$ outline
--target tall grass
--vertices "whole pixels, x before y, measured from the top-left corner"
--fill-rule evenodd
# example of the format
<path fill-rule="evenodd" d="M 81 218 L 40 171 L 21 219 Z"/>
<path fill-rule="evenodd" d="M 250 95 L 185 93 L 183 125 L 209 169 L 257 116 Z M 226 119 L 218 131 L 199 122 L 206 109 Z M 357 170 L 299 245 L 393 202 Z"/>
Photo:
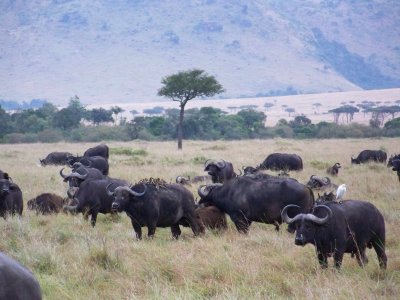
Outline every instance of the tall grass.
<path fill-rule="evenodd" d="M 269 153 L 279 151 L 299 154 L 304 160 L 304 171 L 293 172 L 291 176 L 305 183 L 312 174 L 325 175 L 325 167 L 340 161 L 342 165 L 338 177 L 331 180 L 336 184 L 347 183 L 347 198 L 370 200 L 381 210 L 386 220 L 388 267 L 387 271 L 380 271 L 374 250 L 366 250 L 370 262 L 363 270 L 349 255 L 345 255 L 341 271 L 337 271 L 331 266 L 326 270 L 320 270 L 312 246 L 299 247 L 294 245 L 294 237 L 285 231 L 285 224 L 278 233 L 271 225 L 252 223 L 248 236 L 239 234 L 231 222 L 227 231 L 222 233 L 207 231 L 203 237 L 194 238 L 190 229 L 182 228 L 182 238 L 177 241 L 172 239 L 169 229 L 158 228 L 154 240 L 136 241 L 129 218 L 124 214 L 118 219 L 100 214 L 95 229 L 79 215 L 75 216 L 62 214 L 50 216 L 38 216 L 25 208 L 22 218 L 0 219 L 0 250 L 15 258 L 30 269 L 39 280 L 46 299 L 222 299 L 275 299 L 279 298 L 318 299 L 367 299 L 388 298 L 397 299 L 400 292 L 400 185 L 394 172 L 382 165 L 372 164 L 352 166 L 349 158 L 364 149 L 386 149 L 389 154 L 399 151 L 399 139 L 359 140 L 308 140 L 300 141 L 276 139 L 222 142 L 185 141 L 183 151 L 177 151 L 175 142 L 143 142 L 111 143 L 112 150 L 110 158 L 110 175 L 135 182 L 145 177 L 160 177 L 173 183 L 176 176 L 184 174 L 204 174 L 200 159 L 221 158 L 232 162 L 236 168 L 246 165 L 256 165 L 262 162 Z M 39 193 L 50 192 L 65 195 L 66 187 L 58 174 L 60 167 L 38 167 L 36 162 L 50 151 L 64 150 L 80 154 L 93 144 L 58 144 L 0 145 L 0 169 L 8 172 L 23 191 L 25 203 Z M 125 149 L 139 149 L 148 155 L 139 155 Z M 140 163 L 127 163 L 127 159 L 135 158 Z M 191 191 L 196 194 L 197 186 L 191 186 Z"/>

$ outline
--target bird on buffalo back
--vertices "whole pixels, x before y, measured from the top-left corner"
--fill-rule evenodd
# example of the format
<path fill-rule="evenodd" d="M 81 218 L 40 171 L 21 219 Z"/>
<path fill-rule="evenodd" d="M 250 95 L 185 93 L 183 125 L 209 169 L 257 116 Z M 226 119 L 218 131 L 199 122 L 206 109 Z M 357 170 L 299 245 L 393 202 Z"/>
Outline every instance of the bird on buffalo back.
<path fill-rule="evenodd" d="M 346 186 L 345 184 L 341 184 L 338 188 L 336 192 L 336 197 L 335 201 L 339 202 L 339 203 L 341 202 L 346 191 Z"/>

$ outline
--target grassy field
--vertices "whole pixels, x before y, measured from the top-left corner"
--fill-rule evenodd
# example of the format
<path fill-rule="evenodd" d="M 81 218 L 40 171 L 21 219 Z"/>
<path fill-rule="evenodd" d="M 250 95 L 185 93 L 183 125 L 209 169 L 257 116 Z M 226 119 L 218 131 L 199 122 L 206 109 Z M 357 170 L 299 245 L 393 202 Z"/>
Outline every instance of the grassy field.
<path fill-rule="evenodd" d="M 329 269 L 323 271 L 319 268 L 313 246 L 298 247 L 294 245 L 294 236 L 286 232 L 286 224 L 279 233 L 270 225 L 253 223 L 247 236 L 239 234 L 230 221 L 228 231 L 221 233 L 207 231 L 203 237 L 194 238 L 190 229 L 184 227 L 180 241 L 172 240 L 169 229 L 157 229 L 155 239 L 136 241 L 129 219 L 125 214 L 114 218 L 108 215 L 99 215 L 95 229 L 79 215 L 75 216 L 61 214 L 53 216 L 39 216 L 26 209 L 26 201 L 38 194 L 49 191 L 65 196 L 66 187 L 58 173 L 61 167 L 37 167 L 38 159 L 53 151 L 68 151 L 81 154 L 93 144 L 56 144 L 0 145 L 0 169 L 9 173 L 23 191 L 25 206 L 22 218 L 0 219 L 0 249 L 29 268 L 39 280 L 46 299 L 201 299 L 205 298 L 224 299 L 398 299 L 400 291 L 400 184 L 395 173 L 383 165 L 373 164 L 354 166 L 350 165 L 350 157 L 365 149 L 384 149 L 390 154 L 400 152 L 400 139 L 318 140 L 308 140 L 300 141 L 276 139 L 268 140 L 200 142 L 184 141 L 184 151 L 177 152 L 176 142 L 145 142 L 111 143 L 110 175 L 134 182 L 146 177 L 160 177 L 168 181 L 174 181 L 177 175 L 204 175 L 202 164 L 206 158 L 224 158 L 239 168 L 243 165 L 257 165 L 271 152 L 298 153 L 304 160 L 304 171 L 291 174 L 302 183 L 306 182 L 312 174 L 325 175 L 325 168 L 339 161 L 342 165 L 338 178 L 332 179 L 335 184 L 347 183 L 347 198 L 369 200 L 380 209 L 386 219 L 386 251 L 388 258 L 388 270 L 380 271 L 375 252 L 368 249 L 369 264 L 363 269 L 346 254 L 341 271 L 334 270 L 331 259 Z M 192 186 L 192 191 L 196 194 L 197 186 Z"/>

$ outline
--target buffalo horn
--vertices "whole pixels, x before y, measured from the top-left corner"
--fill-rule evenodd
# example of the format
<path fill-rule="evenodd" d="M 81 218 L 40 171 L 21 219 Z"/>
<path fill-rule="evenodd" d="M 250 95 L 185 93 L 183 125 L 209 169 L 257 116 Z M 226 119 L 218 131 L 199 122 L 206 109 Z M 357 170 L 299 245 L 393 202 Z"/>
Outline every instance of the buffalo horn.
<path fill-rule="evenodd" d="M 63 172 L 64 168 L 62 168 L 59 173 L 60 173 L 60 176 L 65 179 L 67 176 L 63 174 Z"/>
<path fill-rule="evenodd" d="M 146 192 L 147 191 L 147 187 L 148 186 L 144 185 L 144 191 L 140 193 L 133 190 L 127 186 L 120 186 L 115 189 L 115 190 L 119 189 L 117 190 L 124 190 L 128 192 L 134 196 L 139 197 L 143 196 Z"/>
<path fill-rule="evenodd" d="M 216 164 L 220 169 L 225 168 L 226 164 L 227 163 L 223 160 L 220 160 L 216 162 Z"/>
<path fill-rule="evenodd" d="M 295 218 L 290 218 L 287 213 L 288 209 L 292 207 L 295 207 L 300 208 L 299 206 L 291 204 L 284 207 L 281 213 L 282 219 L 285 223 L 290 224 L 296 221 L 301 218 L 304 214 L 299 214 L 294 217 Z"/>
<path fill-rule="evenodd" d="M 109 189 L 109 187 L 114 183 L 109 183 L 106 187 L 106 191 L 108 196 L 113 196 L 114 192 L 111 192 Z"/>
<path fill-rule="evenodd" d="M 322 208 L 326 209 L 328 213 L 324 218 L 320 218 L 316 216 L 313 214 L 307 214 L 305 218 L 311 221 L 321 225 L 327 222 L 330 217 L 332 216 L 332 212 L 330 208 L 327 206 L 323 205 L 319 205 L 315 207 L 314 210 L 318 208 Z"/>
<path fill-rule="evenodd" d="M 207 196 L 209 192 L 208 190 L 207 192 L 202 189 L 205 187 L 207 187 L 207 185 L 201 185 L 198 189 L 198 193 L 201 198 L 203 198 Z"/>
<path fill-rule="evenodd" d="M 209 159 L 207 159 L 204 163 L 204 167 L 206 167 L 209 163 L 209 162 L 213 160 Z"/>
<path fill-rule="evenodd" d="M 237 176 L 242 176 L 243 172 L 241 169 L 238 169 L 239 173 Z"/>

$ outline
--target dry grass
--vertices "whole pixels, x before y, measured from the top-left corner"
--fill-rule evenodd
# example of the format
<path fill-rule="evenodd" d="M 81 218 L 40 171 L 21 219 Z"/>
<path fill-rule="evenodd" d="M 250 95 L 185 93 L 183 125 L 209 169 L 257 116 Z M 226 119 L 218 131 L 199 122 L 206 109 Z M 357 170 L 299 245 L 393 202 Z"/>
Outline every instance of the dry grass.
<path fill-rule="evenodd" d="M 325 166 L 340 161 L 342 165 L 339 176 L 334 182 L 347 184 L 347 197 L 372 201 L 382 212 L 386 218 L 388 267 L 386 272 L 380 271 L 374 250 L 367 250 L 370 262 L 364 269 L 359 268 L 355 260 L 346 254 L 342 270 L 338 272 L 331 267 L 327 270 L 319 270 L 313 246 L 300 247 L 294 246 L 294 237 L 285 231 L 275 232 L 273 226 L 253 223 L 247 236 L 238 234 L 231 223 L 227 232 L 220 234 L 209 231 L 203 237 L 193 238 L 190 229 L 184 228 L 180 241 L 171 240 L 169 229 L 157 229 L 155 240 L 136 241 L 128 217 L 124 214 L 119 218 L 100 215 L 95 229 L 79 215 L 36 216 L 33 212 L 25 210 L 22 218 L 11 218 L 6 221 L 0 219 L 0 250 L 15 258 L 32 270 L 38 278 L 46 299 L 201 299 L 205 298 L 226 299 L 272 299 L 279 298 L 318 299 L 358 299 L 397 298 L 400 293 L 400 242 L 399 238 L 400 214 L 400 186 L 396 174 L 383 166 L 374 164 L 350 166 L 350 157 L 363 149 L 384 149 L 389 153 L 399 152 L 399 139 L 327 140 L 312 140 L 300 141 L 275 139 L 269 140 L 200 142 L 184 141 L 184 151 L 177 152 L 175 142 L 134 142 L 109 144 L 114 150 L 110 158 L 110 176 L 124 178 L 134 182 L 144 177 L 161 177 L 168 181 L 173 181 L 177 175 L 203 175 L 201 162 L 206 158 L 223 158 L 230 161 L 238 168 L 244 165 L 254 165 L 261 162 L 269 153 L 277 151 L 300 154 L 303 158 L 305 170 L 291 175 L 304 183 L 313 174 L 325 175 Z M 23 190 L 25 202 L 41 192 L 54 192 L 63 196 L 66 188 L 58 174 L 59 167 L 37 167 L 37 161 L 50 151 L 65 150 L 75 153 L 81 153 L 92 144 L 60 144 L 0 145 L 0 168 L 8 172 Z"/>

